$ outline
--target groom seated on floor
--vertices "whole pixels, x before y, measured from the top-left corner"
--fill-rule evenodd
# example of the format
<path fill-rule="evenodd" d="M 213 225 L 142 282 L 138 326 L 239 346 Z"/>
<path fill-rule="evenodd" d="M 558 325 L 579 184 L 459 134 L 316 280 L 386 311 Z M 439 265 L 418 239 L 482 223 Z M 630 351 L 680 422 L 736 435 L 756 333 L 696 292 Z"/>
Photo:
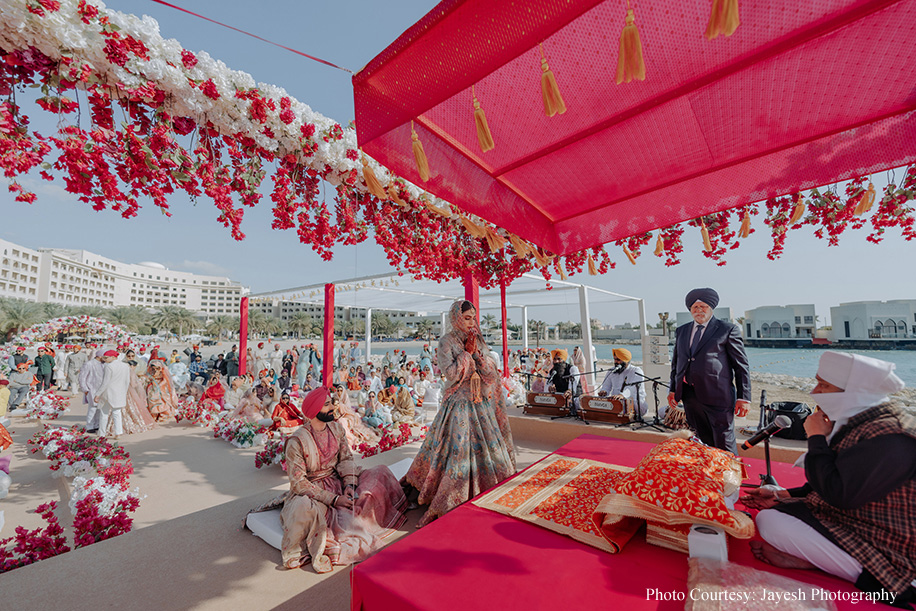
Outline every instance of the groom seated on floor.
<path fill-rule="evenodd" d="M 769 486 L 753 490 L 741 499 L 748 508 L 761 510 L 757 516 L 757 528 L 764 542 L 752 541 L 752 550 L 758 559 L 783 568 L 820 569 L 855 584 L 862 591 L 875 593 L 875 598 L 906 608 L 916 600 L 913 584 L 916 577 L 916 416 L 891 404 L 888 396 L 905 388 L 902 380 L 894 373 L 895 365 L 878 359 L 828 350 L 821 356 L 812 397 L 820 409 L 805 420 L 809 451 L 803 456 L 807 484 L 788 490 Z"/>

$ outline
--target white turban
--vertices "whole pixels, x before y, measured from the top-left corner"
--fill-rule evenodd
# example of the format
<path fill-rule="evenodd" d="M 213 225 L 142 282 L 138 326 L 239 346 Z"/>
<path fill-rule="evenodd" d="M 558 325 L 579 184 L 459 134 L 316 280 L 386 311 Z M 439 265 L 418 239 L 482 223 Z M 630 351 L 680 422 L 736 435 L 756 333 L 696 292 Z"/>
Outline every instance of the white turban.
<path fill-rule="evenodd" d="M 894 372 L 895 364 L 881 360 L 856 354 L 829 351 L 825 351 L 821 357 L 817 374 L 823 380 L 845 390 L 841 393 L 827 393 L 813 394 L 812 398 L 835 424 L 831 435 L 836 432 L 851 418 L 867 409 L 889 401 L 889 395 L 902 390 L 906 385 Z"/>

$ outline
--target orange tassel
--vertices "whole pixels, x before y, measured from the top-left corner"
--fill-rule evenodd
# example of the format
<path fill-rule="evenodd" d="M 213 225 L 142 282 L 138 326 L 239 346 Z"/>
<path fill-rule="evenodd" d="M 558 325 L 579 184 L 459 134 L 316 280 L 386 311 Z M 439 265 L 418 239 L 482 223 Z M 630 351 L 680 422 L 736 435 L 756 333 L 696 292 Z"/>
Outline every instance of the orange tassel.
<path fill-rule="evenodd" d="M 630 8 L 628 3 L 626 22 L 621 34 L 616 80 L 617 84 L 634 80 L 645 80 L 645 68 L 640 37 L 635 22 L 634 10 Z"/>
<path fill-rule="evenodd" d="M 394 202 L 401 206 L 406 206 L 407 202 L 400 197 L 398 187 L 394 182 L 388 184 L 388 194 L 393 202 Z"/>
<path fill-rule="evenodd" d="M 564 270 L 561 260 L 557 260 L 556 265 L 557 270 L 558 270 L 560 275 L 560 279 L 564 281 L 568 278 Z"/>
<path fill-rule="evenodd" d="M 702 239 L 703 237 L 704 248 L 706 252 L 712 252 L 713 249 L 711 243 L 707 227 L 705 221 L 701 221 L 702 224 L 701 229 Z"/>
<path fill-rule="evenodd" d="M 474 89 L 472 85 L 472 93 L 474 109 L 474 115 L 477 135 L 479 144 L 481 148 L 482 152 L 487 152 L 496 147 L 486 119 L 485 113 L 474 93 Z"/>
<path fill-rule="evenodd" d="M 741 226 L 739 232 L 739 238 L 745 238 L 749 237 L 750 233 L 750 219 L 749 210 L 746 209 L 744 215 Z"/>
<path fill-rule="evenodd" d="M 445 218 L 450 218 L 450 213 L 447 209 L 440 208 L 427 201 L 426 200 L 425 204 L 428 209 L 433 212 Z"/>
<path fill-rule="evenodd" d="M 659 232 L 657 236 L 656 246 L 655 249 L 654 254 L 659 257 L 663 255 L 665 247 L 661 232 Z"/>
<path fill-rule="evenodd" d="M 362 155 L 363 175 L 368 191 L 373 195 L 380 200 L 386 200 L 387 196 L 383 187 L 369 164 L 367 157 Z"/>
<path fill-rule="evenodd" d="M 636 261 L 635 257 L 626 244 L 625 245 L 624 243 L 623 248 L 624 253 L 632 265 L 636 265 Z"/>
<path fill-rule="evenodd" d="M 567 108 L 560 92 L 558 86 L 555 76 L 549 67 L 543 52 L 543 46 L 539 45 L 541 56 L 542 72 L 541 83 L 542 97 L 546 116 L 551 117 L 557 114 L 562 114 L 566 112 Z"/>
<path fill-rule="evenodd" d="M 871 210 L 876 195 L 874 186 L 871 182 L 867 189 L 860 199 L 854 212 L 854 216 L 859 216 Z"/>
<path fill-rule="evenodd" d="M 727 37 L 732 35 L 740 25 L 738 0 L 713 0 L 710 16 L 705 35 L 707 39 L 711 40 L 717 37 L 721 34 Z"/>
<path fill-rule="evenodd" d="M 512 234 L 509 234 L 509 240 L 513 247 L 516 253 L 517 258 L 524 259 L 528 257 L 530 251 L 525 241 Z"/>
<path fill-rule="evenodd" d="M 470 381 L 470 388 L 472 397 L 472 401 L 476 404 L 482 403 L 481 388 L 481 378 L 479 374 L 475 371 L 472 375 Z"/>
<path fill-rule="evenodd" d="M 414 128 L 413 120 L 411 122 L 411 127 L 412 149 L 420 179 L 425 182 L 429 179 L 430 175 L 429 166 L 427 158 L 421 142 Z"/>
<path fill-rule="evenodd" d="M 798 222 L 801 219 L 805 212 L 805 205 L 801 194 L 798 194 L 797 203 L 788 223 L 788 226 L 791 226 Z"/>
<path fill-rule="evenodd" d="M 589 254 L 587 259 L 588 265 L 588 273 L 593 276 L 598 275 L 598 271 L 591 254 Z"/>

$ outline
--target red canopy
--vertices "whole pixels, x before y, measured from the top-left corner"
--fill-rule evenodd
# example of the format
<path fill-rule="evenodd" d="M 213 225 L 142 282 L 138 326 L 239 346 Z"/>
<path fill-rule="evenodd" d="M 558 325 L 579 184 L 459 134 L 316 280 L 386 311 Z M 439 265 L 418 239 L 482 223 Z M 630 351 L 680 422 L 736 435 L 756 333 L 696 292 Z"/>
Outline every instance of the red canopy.
<path fill-rule="evenodd" d="M 626 13 L 626 0 L 445 0 L 353 77 L 359 142 L 366 152 L 396 173 L 464 209 L 561 255 L 718 211 L 916 161 L 916 0 L 842 0 L 742 2 L 740 27 L 731 37 L 703 38 L 711 6 L 710 0 L 655 0 L 633 4 L 646 66 L 646 80 L 615 85 L 619 40 Z M 542 44 L 568 109 L 565 114 L 545 117 L 541 95 L 541 67 L 538 43 Z M 491 128 L 496 148 L 483 154 L 476 137 L 471 88 L 472 84 Z M 411 119 L 426 151 L 431 177 L 421 182 L 411 152 Z"/>

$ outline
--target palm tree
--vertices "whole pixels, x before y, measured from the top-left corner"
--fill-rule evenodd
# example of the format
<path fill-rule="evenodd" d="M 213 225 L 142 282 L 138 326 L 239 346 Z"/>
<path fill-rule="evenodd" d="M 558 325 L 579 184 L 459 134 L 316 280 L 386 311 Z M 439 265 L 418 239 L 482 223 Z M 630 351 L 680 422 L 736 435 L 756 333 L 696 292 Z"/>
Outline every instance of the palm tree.
<path fill-rule="evenodd" d="M 418 335 L 425 335 L 427 339 L 427 342 L 431 342 L 431 336 L 434 325 L 433 321 L 427 318 L 425 318 L 420 320 L 417 324 L 416 328 Z"/>
<path fill-rule="evenodd" d="M 496 317 L 492 314 L 487 314 L 481 317 L 481 323 L 487 337 L 489 338 L 490 332 L 496 321 Z"/>
<path fill-rule="evenodd" d="M 129 331 L 138 332 L 146 316 L 145 310 L 138 306 L 122 306 L 110 310 L 103 315 L 105 319 L 114 324 L 122 326 Z"/>
<path fill-rule="evenodd" d="M 7 334 L 7 338 L 22 330 L 23 330 L 43 320 L 41 307 L 36 303 L 18 299 L 6 299 L 0 305 L 0 330 Z"/>
<path fill-rule="evenodd" d="M 65 315 L 66 309 L 63 305 L 55 303 L 47 302 L 40 305 L 43 316 L 48 320 L 59 318 Z"/>
<path fill-rule="evenodd" d="M 191 330 L 198 321 L 192 312 L 182 307 L 169 305 L 161 307 L 159 311 L 150 317 L 150 325 L 160 330 L 164 329 L 174 333 L 177 329 L 179 336 L 183 335 L 185 329 Z"/>
<path fill-rule="evenodd" d="M 207 334 L 208 333 L 215 336 L 218 340 L 222 338 L 224 331 L 230 331 L 234 329 L 238 329 L 239 321 L 238 317 L 223 315 L 219 315 L 212 318 L 206 327 Z"/>
<path fill-rule="evenodd" d="M 253 334 L 257 336 L 267 333 L 269 333 L 270 320 L 265 313 L 259 310 L 254 310 L 249 308 L 248 319 L 248 327 L 249 335 Z"/>
<path fill-rule="evenodd" d="M 385 314 L 377 314 L 372 317 L 372 335 L 384 336 L 391 335 L 393 324 L 390 318 Z"/>
<path fill-rule="evenodd" d="M 309 335 L 312 331 L 314 326 L 314 321 L 311 316 L 304 312 L 297 312 L 292 316 L 288 322 L 289 329 L 297 334 L 297 339 L 300 339 L 303 334 Z"/>

